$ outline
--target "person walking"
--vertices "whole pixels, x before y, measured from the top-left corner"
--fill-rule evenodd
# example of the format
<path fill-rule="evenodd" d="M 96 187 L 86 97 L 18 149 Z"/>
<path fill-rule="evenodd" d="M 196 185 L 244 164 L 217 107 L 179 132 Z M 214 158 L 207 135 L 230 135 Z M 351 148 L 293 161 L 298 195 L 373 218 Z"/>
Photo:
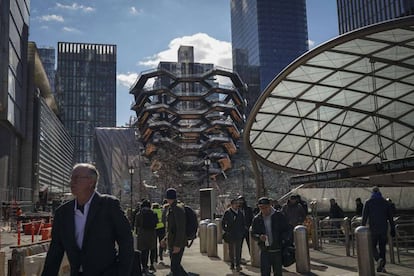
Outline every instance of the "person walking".
<path fill-rule="evenodd" d="M 240 211 L 241 211 L 244 217 L 245 225 L 245 229 L 244 240 L 243 238 L 242 243 L 243 245 L 243 241 L 246 240 L 247 247 L 248 247 L 250 253 L 250 239 L 249 230 L 252 223 L 253 217 L 254 217 L 253 212 L 253 208 L 249 207 L 244 197 L 240 195 L 238 198 Z"/>
<path fill-rule="evenodd" d="M 158 261 L 158 255 L 160 261 L 163 261 L 163 249 L 161 246 L 161 242 L 165 235 L 165 228 L 164 223 L 162 220 L 162 213 L 163 211 L 159 203 L 154 203 L 153 202 L 152 207 L 153 212 L 157 215 L 157 220 L 158 220 L 155 228 L 156 230 L 156 235 L 160 244 L 157 252 L 157 248 L 151 250 L 150 255 L 150 259 L 152 264 L 157 263 Z"/>
<path fill-rule="evenodd" d="M 173 188 L 169 188 L 166 192 L 166 198 L 168 205 L 168 210 L 166 216 L 166 233 L 165 237 L 162 242 L 162 247 L 168 247 L 170 253 L 171 265 L 170 264 L 172 276 L 184 276 L 188 275 L 181 263 L 185 248 L 187 244 L 186 229 L 186 216 L 185 212 L 184 205 L 177 200 L 177 191 Z"/>
<path fill-rule="evenodd" d="M 140 211 L 137 214 L 135 220 L 135 228 L 137 236 L 137 249 L 141 251 L 141 259 L 142 269 L 144 274 L 148 274 L 150 270 L 154 273 L 156 270 L 151 261 L 149 269 L 148 266 L 149 255 L 150 251 L 156 249 L 157 242 L 156 239 L 156 231 L 155 229 L 158 222 L 157 216 L 151 209 L 151 204 L 149 200 L 142 200 Z"/>
<path fill-rule="evenodd" d="M 371 235 L 373 250 L 373 256 L 377 264 L 376 268 L 377 272 L 385 272 L 386 256 L 386 245 L 387 241 L 388 223 L 390 226 L 390 233 L 392 237 L 395 237 L 395 227 L 392 215 L 392 209 L 390 203 L 383 198 L 381 193 L 378 187 L 373 187 L 371 197 L 365 202 L 362 215 L 362 225 L 365 226 L 368 222 Z"/>
<path fill-rule="evenodd" d="M 304 208 L 299 204 L 298 199 L 296 195 L 291 195 L 289 199 L 286 204 L 284 204 L 282 208 L 282 212 L 286 217 L 287 218 L 290 225 L 291 225 L 293 229 L 295 226 L 303 224 L 305 219 L 306 215 Z"/>
<path fill-rule="evenodd" d="M 245 220 L 243 214 L 239 208 L 239 203 L 238 199 L 231 200 L 231 205 L 224 213 L 222 220 L 222 228 L 226 237 L 225 243 L 226 241 L 229 246 L 229 254 L 231 263 L 230 268 L 232 270 L 236 269 L 237 273 L 242 270 L 241 265 L 241 259 L 242 243 L 245 236 Z"/>
<path fill-rule="evenodd" d="M 101 275 L 120 276 L 131 275 L 134 255 L 132 232 L 129 221 L 120 206 L 119 200 L 112 196 L 100 194 L 96 190 L 99 174 L 94 164 L 80 163 L 73 167 L 70 183 L 71 191 L 75 198 L 57 208 L 55 213 L 52 230 L 52 237 L 43 268 L 42 276 L 54 276 L 58 275 L 64 253 L 66 253 L 70 266 L 70 276 L 96 276 Z"/>
<path fill-rule="evenodd" d="M 361 217 L 362 215 L 363 208 L 363 204 L 361 200 L 362 199 L 358 197 L 358 199 L 357 197 L 355 201 L 356 205 L 356 210 L 355 214 L 357 217 Z"/>
<path fill-rule="evenodd" d="M 282 249 L 284 241 L 289 241 L 289 244 L 293 239 L 293 234 L 292 227 L 288 222 L 287 218 L 280 212 L 273 209 L 270 199 L 266 197 L 263 197 L 258 200 L 258 207 L 260 211 L 254 218 L 252 224 L 252 238 L 257 241 L 260 248 L 260 270 L 262 276 L 270 276 L 272 269 L 275 276 L 282 276 Z"/>

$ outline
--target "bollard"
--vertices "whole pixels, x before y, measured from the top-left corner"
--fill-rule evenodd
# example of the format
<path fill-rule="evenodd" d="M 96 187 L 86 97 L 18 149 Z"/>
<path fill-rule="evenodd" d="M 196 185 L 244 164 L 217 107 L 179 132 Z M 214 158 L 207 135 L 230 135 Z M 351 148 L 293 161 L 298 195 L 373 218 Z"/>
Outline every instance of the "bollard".
<path fill-rule="evenodd" d="M 311 269 L 310 268 L 310 259 L 308 242 L 307 235 L 307 231 L 306 227 L 302 225 L 299 225 L 294 228 L 294 239 L 296 250 L 295 249 L 296 267 L 296 271 L 299 273 L 310 273 Z"/>
<path fill-rule="evenodd" d="M 260 267 L 260 249 L 258 244 L 257 241 L 254 240 L 252 236 L 252 228 L 251 226 L 249 230 L 250 240 L 250 247 L 251 265 L 254 267 Z"/>
<path fill-rule="evenodd" d="M 345 240 L 346 256 L 351 256 L 350 251 L 351 243 L 350 234 L 351 236 L 350 225 L 350 221 L 348 217 L 345 217 L 343 221 L 344 230 Z"/>
<path fill-rule="evenodd" d="M 368 227 L 364 226 L 360 226 L 355 229 L 356 245 L 357 250 L 358 268 L 358 276 L 374 276 L 375 274 L 374 269 L 374 265 L 372 248 L 372 244 L 371 235 Z"/>
<path fill-rule="evenodd" d="M 201 222 L 200 220 L 199 228 L 200 246 L 200 253 L 207 253 L 207 227 L 208 223 L 206 220 L 202 220 Z"/>
<path fill-rule="evenodd" d="M 222 238 L 222 218 L 215 218 L 215 222 L 217 227 L 217 242 L 218 244 L 222 244 L 223 243 Z"/>
<path fill-rule="evenodd" d="M 217 225 L 214 223 L 209 223 L 207 226 L 207 256 L 210 257 L 218 257 L 217 246 Z"/>
<path fill-rule="evenodd" d="M 229 244 L 227 242 L 223 241 L 223 261 L 228 262 L 232 261 L 230 260 L 229 249 Z"/>

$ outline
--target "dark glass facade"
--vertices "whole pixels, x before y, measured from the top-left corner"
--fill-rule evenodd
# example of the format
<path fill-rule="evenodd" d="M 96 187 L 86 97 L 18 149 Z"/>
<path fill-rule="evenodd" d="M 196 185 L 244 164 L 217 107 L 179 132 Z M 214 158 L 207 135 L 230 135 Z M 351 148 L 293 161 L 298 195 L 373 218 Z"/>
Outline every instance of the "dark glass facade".
<path fill-rule="evenodd" d="M 94 162 L 94 146 L 93 139 L 95 127 L 114 127 L 116 124 L 116 45 L 93 44 L 58 42 L 58 48 L 56 89 L 56 93 L 61 111 L 61 117 L 65 126 L 69 131 L 75 143 L 75 162 Z"/>
<path fill-rule="evenodd" d="M 248 83 L 248 94 L 245 95 L 248 102 L 248 113 L 249 113 L 259 95 L 275 76 L 284 68 L 295 59 L 308 50 L 308 36 L 307 27 L 306 4 L 306 0 L 293 0 L 289 1 L 279 0 L 264 0 L 260 1 L 254 0 L 231 0 L 231 20 L 232 36 L 233 58 L 233 70 L 239 74 L 244 82 Z"/>
<path fill-rule="evenodd" d="M 53 93 L 55 89 L 55 76 L 56 72 L 55 67 L 56 62 L 55 61 L 56 56 L 55 52 L 55 48 L 51 47 L 47 48 L 39 48 L 38 51 L 44 68 L 49 81 L 49 82 Z"/>
<path fill-rule="evenodd" d="M 27 84 L 27 56 L 29 13 L 30 1 L 20 0 L 2 0 L 0 3 L 0 142 L 0 200 L 9 200 L 17 197 L 17 190 L 20 183 L 21 174 L 20 172 L 22 143 L 26 137 L 26 107 L 28 99 Z"/>
<path fill-rule="evenodd" d="M 341 34 L 369 25 L 377 23 L 395 18 L 414 14 L 414 0 L 356 0 L 352 1 L 346 0 L 337 0 L 337 4 L 339 25 L 339 33 Z"/>

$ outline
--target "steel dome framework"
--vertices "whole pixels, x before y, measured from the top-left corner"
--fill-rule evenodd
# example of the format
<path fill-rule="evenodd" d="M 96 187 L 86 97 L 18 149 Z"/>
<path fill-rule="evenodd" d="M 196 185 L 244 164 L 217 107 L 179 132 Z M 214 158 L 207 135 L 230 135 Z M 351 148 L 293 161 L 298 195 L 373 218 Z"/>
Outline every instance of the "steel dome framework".
<path fill-rule="evenodd" d="M 356 164 L 372 164 L 391 159 L 405 158 L 414 155 L 414 17 L 407 17 L 370 26 L 338 37 L 306 53 L 287 67 L 271 82 L 260 97 L 247 121 L 244 139 L 254 157 L 274 168 L 295 172 L 317 172 L 347 168 Z"/>

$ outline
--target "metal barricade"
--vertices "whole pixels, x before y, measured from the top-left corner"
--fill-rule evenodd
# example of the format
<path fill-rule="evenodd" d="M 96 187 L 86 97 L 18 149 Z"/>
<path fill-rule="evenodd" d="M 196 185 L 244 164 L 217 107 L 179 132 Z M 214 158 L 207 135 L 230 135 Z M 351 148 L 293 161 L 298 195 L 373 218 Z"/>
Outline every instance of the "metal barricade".
<path fill-rule="evenodd" d="M 252 229 L 251 226 L 249 230 L 250 240 L 250 247 L 251 265 L 254 267 L 260 267 L 260 249 L 258 244 L 257 241 L 254 240 L 252 236 Z"/>
<path fill-rule="evenodd" d="M 222 238 L 223 231 L 222 228 L 222 218 L 215 218 L 215 222 L 217 226 L 217 242 L 218 244 L 222 244 L 223 243 Z"/>
<path fill-rule="evenodd" d="M 351 238 L 351 227 L 349 223 L 349 218 L 342 218 L 334 219 L 326 218 L 319 221 L 317 232 L 318 237 L 319 241 L 318 245 L 318 249 L 323 250 L 323 243 L 335 244 L 340 246 L 344 245 L 345 249 L 346 256 L 350 256 Z"/>
<path fill-rule="evenodd" d="M 214 223 L 209 223 L 207 226 L 207 255 L 210 257 L 218 257 L 217 246 L 217 225 Z"/>
<path fill-rule="evenodd" d="M 209 222 L 206 220 L 202 220 L 199 224 L 199 229 L 200 247 L 200 253 L 207 253 L 207 226 Z"/>
<path fill-rule="evenodd" d="M 294 228 L 294 238 L 296 250 L 295 249 L 296 267 L 296 271 L 299 273 L 308 273 L 311 271 L 310 264 L 310 259 L 308 242 L 307 233 L 307 229 L 304 225 L 299 225 Z"/>
<path fill-rule="evenodd" d="M 371 235 L 368 227 L 362 226 L 358 226 L 355 231 L 356 243 L 357 252 L 358 266 L 358 276 L 374 276 L 375 274 L 374 269 L 374 265 L 372 248 L 372 244 Z"/>
<path fill-rule="evenodd" d="M 408 252 L 414 248 L 414 223 L 406 221 L 401 221 L 403 222 L 398 222 L 395 226 L 396 231 L 396 235 L 394 239 L 397 253 L 397 258 L 399 263 L 401 263 L 401 253 L 404 252 L 408 253 Z"/>

